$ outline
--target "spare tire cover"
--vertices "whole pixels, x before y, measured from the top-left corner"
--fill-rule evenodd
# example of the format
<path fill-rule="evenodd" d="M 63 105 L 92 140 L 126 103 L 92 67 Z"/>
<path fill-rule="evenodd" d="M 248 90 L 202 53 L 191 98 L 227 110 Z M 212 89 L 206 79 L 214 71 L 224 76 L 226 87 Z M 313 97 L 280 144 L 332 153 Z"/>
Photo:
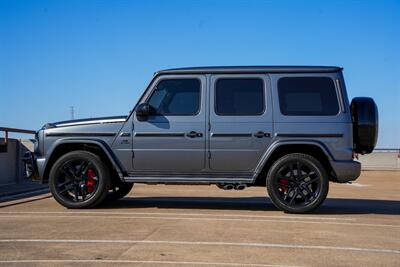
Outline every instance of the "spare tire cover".
<path fill-rule="evenodd" d="M 351 110 L 353 125 L 353 146 L 354 152 L 362 154 L 367 154 L 372 152 L 375 147 L 377 141 L 378 133 L 378 113 L 377 106 L 372 98 L 366 97 L 357 97 L 352 100 L 351 105 Z"/>

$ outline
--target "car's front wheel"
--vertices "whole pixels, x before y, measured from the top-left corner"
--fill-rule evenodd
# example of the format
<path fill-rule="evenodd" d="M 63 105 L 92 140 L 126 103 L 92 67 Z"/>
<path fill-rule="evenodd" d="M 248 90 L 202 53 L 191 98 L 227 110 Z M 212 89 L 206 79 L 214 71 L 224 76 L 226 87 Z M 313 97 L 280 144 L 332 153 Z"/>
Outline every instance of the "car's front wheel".
<path fill-rule="evenodd" d="M 267 175 L 267 187 L 268 193 L 274 205 L 278 208 L 289 213 L 307 213 L 317 208 L 325 199 L 328 192 L 329 182 L 327 174 L 320 162 L 313 157 L 309 155 L 298 153 L 292 153 L 284 156 L 277 160 L 271 167 Z"/>
<path fill-rule="evenodd" d="M 107 195 L 110 185 L 110 172 L 107 166 L 102 161 L 99 156 L 87 151 L 74 151 L 66 154 L 58 159 L 53 166 L 49 175 L 49 187 L 54 198 L 62 205 L 68 208 L 88 208 L 93 207 L 101 203 Z"/>

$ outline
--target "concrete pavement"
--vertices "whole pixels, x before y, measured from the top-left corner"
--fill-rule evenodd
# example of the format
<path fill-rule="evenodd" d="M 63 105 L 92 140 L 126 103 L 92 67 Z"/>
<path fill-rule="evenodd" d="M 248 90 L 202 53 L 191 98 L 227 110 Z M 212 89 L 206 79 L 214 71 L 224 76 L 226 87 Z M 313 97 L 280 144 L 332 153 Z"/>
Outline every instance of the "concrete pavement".
<path fill-rule="evenodd" d="M 270 266 L 399 266 L 400 258 L 400 172 L 364 172 L 356 183 L 343 185 L 331 183 L 330 192 L 326 201 L 313 215 L 289 215 L 276 210 L 266 195 L 265 188 L 249 188 L 243 191 L 223 191 L 213 186 L 191 186 L 135 185 L 130 195 L 122 200 L 89 210 L 68 210 L 58 205 L 53 198 L 44 198 L 19 204 L 7 202 L 0 203 L 0 266 L 90 266 L 94 265 L 111 266 Z"/>

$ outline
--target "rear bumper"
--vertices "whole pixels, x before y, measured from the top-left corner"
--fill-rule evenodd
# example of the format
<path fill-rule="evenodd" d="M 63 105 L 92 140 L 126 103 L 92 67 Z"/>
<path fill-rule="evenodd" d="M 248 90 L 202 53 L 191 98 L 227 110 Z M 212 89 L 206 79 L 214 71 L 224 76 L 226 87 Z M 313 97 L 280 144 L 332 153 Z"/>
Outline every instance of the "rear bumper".
<path fill-rule="evenodd" d="M 336 180 L 340 183 L 344 183 L 356 180 L 360 175 L 361 173 L 361 163 L 356 161 L 350 160 L 352 161 L 332 161 L 330 162 L 334 172 Z"/>

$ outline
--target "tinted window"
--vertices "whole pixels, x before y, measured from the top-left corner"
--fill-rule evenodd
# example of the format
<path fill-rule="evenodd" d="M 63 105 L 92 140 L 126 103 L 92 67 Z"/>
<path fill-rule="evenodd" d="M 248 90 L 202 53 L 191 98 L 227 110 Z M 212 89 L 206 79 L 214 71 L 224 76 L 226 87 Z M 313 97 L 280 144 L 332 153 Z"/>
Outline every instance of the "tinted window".
<path fill-rule="evenodd" d="M 325 77 L 285 77 L 278 80 L 278 87 L 280 107 L 281 113 L 286 115 L 311 116 L 336 115 L 339 110 L 335 86 L 332 79 Z"/>
<path fill-rule="evenodd" d="M 259 115 L 263 113 L 265 104 L 264 103 L 264 92 L 263 81 L 260 79 L 219 79 L 216 84 L 216 95 L 215 112 L 219 115 Z"/>
<path fill-rule="evenodd" d="M 196 79 L 171 79 L 161 81 L 156 87 L 153 93 L 148 102 L 149 104 L 154 110 L 153 112 L 157 115 L 194 115 L 199 112 L 200 102 L 200 81 Z"/>

